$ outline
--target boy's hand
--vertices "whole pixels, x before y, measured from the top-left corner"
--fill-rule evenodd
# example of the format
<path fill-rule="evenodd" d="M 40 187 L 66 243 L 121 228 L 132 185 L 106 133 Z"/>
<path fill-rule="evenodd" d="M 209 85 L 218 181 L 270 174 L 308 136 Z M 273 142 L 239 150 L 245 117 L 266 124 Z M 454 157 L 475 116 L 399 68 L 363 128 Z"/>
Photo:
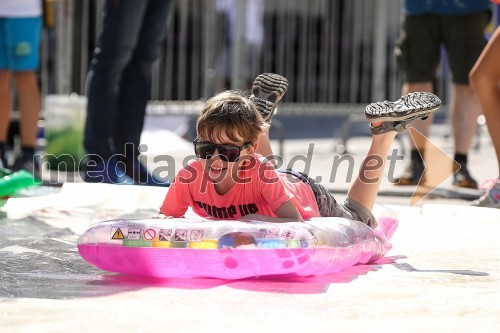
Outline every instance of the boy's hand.
<path fill-rule="evenodd" d="M 158 215 L 152 218 L 159 219 L 170 219 L 175 217 L 172 216 L 167 216 L 165 215 L 161 212 L 160 212 L 157 214 Z"/>
<path fill-rule="evenodd" d="M 257 221 L 262 222 L 283 223 L 288 222 L 302 222 L 295 219 L 289 218 L 272 217 L 258 214 L 249 214 L 237 219 L 241 221 L 253 222 Z"/>

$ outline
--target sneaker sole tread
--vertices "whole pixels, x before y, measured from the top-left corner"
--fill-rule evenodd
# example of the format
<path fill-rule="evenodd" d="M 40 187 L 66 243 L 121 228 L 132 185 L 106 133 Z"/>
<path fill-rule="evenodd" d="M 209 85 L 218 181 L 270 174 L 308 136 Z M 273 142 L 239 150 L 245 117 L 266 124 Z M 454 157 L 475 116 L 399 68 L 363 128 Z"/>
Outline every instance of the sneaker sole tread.
<path fill-rule="evenodd" d="M 409 120 L 428 117 L 433 112 L 437 111 L 441 105 L 441 101 L 434 95 L 430 93 L 417 92 L 408 94 L 393 102 L 388 101 L 372 103 L 366 107 L 365 112 L 367 119 L 371 122 L 378 122 L 401 121 Z M 403 105 L 403 110 L 398 110 L 397 107 Z"/>

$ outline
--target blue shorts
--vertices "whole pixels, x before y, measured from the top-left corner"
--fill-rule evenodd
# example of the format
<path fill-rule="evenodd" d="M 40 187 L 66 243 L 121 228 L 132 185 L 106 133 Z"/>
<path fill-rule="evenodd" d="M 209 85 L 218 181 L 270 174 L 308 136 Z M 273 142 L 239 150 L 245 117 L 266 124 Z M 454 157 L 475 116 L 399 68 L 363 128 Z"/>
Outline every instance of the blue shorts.
<path fill-rule="evenodd" d="M 17 71 L 30 71 L 37 70 L 39 66 L 39 50 L 41 35 L 42 21 L 41 17 L 33 17 L 31 18 L 0 18 L 0 70 Z"/>

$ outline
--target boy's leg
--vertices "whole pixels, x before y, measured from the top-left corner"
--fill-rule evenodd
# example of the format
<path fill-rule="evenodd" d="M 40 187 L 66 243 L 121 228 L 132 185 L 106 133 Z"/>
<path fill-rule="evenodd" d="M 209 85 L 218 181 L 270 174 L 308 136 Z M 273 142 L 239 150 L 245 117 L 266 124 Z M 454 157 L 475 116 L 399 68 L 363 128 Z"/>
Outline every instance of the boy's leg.
<path fill-rule="evenodd" d="M 358 174 L 350 188 L 347 195 L 351 199 L 357 202 L 371 211 L 376 199 L 385 167 L 386 160 L 385 159 L 388 154 L 393 141 L 397 133 L 396 131 L 394 131 L 376 135 L 374 135 L 368 153 L 361 166 Z"/>
<path fill-rule="evenodd" d="M 437 111 L 441 103 L 438 97 L 430 93 L 419 92 L 406 95 L 395 102 L 388 101 L 373 103 L 367 106 L 365 114 L 370 123 L 373 136 L 372 142 L 366 158 L 361 165 L 358 176 L 350 188 L 348 194 L 348 198 L 360 204 L 369 210 L 373 208 L 378 192 L 384 171 L 385 161 L 396 133 L 406 130 L 410 124 L 419 119 L 426 118 L 433 112 Z"/>
<path fill-rule="evenodd" d="M 377 220 L 370 210 L 355 201 L 348 198 L 343 203 L 339 203 L 328 189 L 305 174 L 294 171 L 290 169 L 285 170 L 278 170 L 278 172 L 291 174 L 298 179 L 307 183 L 310 187 L 316 199 L 316 201 L 321 217 L 341 217 L 362 222 L 374 229 L 377 225 Z"/>
<path fill-rule="evenodd" d="M 266 122 L 271 123 L 272 117 L 276 112 L 276 107 L 288 89 L 288 80 L 281 75 L 270 73 L 262 73 L 254 81 L 252 89 L 252 93 L 250 100 L 254 103 Z M 257 153 L 269 158 L 272 162 L 274 160 L 269 138 L 269 128 L 267 128 L 263 134 L 259 138 L 258 142 Z"/>

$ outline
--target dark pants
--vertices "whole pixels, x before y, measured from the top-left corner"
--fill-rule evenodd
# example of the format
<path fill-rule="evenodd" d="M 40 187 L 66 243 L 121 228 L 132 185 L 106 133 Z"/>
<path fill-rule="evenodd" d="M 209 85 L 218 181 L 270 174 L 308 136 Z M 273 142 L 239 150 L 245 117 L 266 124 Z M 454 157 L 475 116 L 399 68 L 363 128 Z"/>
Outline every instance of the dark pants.
<path fill-rule="evenodd" d="M 298 172 L 291 169 L 284 170 L 276 170 L 279 172 L 289 174 L 309 185 L 315 197 L 321 217 L 341 217 L 362 222 L 374 229 L 378 224 L 376 219 L 370 211 L 359 203 L 347 197 L 344 203 L 338 203 L 329 190 L 304 173 Z"/>
<path fill-rule="evenodd" d="M 88 154 L 96 154 L 106 159 L 115 154 L 135 155 L 139 146 L 141 133 L 143 128 L 146 105 L 150 97 L 152 70 L 152 65 L 159 55 L 162 42 L 165 36 L 167 17 L 171 0 L 107 0 L 104 7 L 102 32 L 98 45 L 94 51 L 86 85 L 88 99 L 87 116 L 85 129 L 84 146 Z M 133 147 L 133 152 L 124 152 L 126 142 L 130 144 L 126 147 Z"/>

